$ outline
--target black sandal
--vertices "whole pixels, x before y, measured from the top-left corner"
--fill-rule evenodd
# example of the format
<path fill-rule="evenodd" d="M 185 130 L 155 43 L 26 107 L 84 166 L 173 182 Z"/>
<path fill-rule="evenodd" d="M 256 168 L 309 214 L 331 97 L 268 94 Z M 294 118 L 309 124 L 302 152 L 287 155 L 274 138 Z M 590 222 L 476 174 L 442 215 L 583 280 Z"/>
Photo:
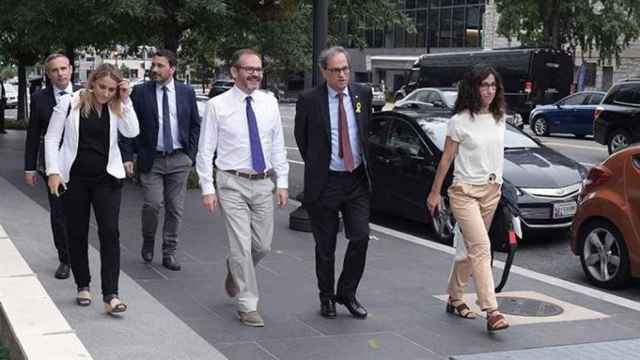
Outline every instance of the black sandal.
<path fill-rule="evenodd" d="M 120 301 L 119 297 L 116 295 L 112 295 L 105 297 L 103 300 L 105 308 L 105 311 L 109 314 L 117 314 L 125 312 L 127 309 L 127 305 L 121 302 Z M 115 299 L 119 301 L 116 305 L 112 305 L 111 302 Z"/>
<path fill-rule="evenodd" d="M 465 319 L 476 319 L 476 314 L 461 300 L 457 300 L 461 302 L 455 306 L 452 304 L 458 301 L 453 301 L 449 299 L 446 306 L 446 312 L 452 314 L 453 314 Z"/>
<path fill-rule="evenodd" d="M 76 299 L 76 303 L 80 306 L 81 306 L 85 307 L 90 305 L 92 301 L 92 299 L 90 293 L 90 288 L 88 287 L 81 287 L 83 288 L 78 288 L 78 293 Z"/>

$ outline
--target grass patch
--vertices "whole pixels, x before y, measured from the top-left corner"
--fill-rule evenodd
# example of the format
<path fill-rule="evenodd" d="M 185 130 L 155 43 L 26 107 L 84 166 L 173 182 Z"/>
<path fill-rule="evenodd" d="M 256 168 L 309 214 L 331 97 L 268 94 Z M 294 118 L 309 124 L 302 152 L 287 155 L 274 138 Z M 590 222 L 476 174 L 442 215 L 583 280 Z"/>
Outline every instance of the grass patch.
<path fill-rule="evenodd" d="M 5 129 L 18 130 L 26 130 L 27 125 L 27 121 L 17 121 L 16 119 L 6 118 L 5 121 Z"/>
<path fill-rule="evenodd" d="M 0 360 L 9 360 L 9 356 L 8 349 L 3 346 L 0 343 Z"/>

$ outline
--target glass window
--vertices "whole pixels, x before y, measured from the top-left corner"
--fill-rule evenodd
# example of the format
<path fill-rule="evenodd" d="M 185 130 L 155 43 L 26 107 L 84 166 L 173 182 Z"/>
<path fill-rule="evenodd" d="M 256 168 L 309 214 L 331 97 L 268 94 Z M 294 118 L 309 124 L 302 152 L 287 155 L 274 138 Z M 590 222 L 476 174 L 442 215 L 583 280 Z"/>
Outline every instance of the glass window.
<path fill-rule="evenodd" d="M 411 48 L 416 47 L 416 33 L 410 33 L 407 31 L 405 35 L 405 40 L 404 47 L 408 47 Z M 414 11 L 408 11 L 406 14 L 411 20 L 413 23 L 417 25 L 416 20 L 416 12 Z"/>
<path fill-rule="evenodd" d="M 426 47 L 427 17 L 427 10 L 420 10 L 416 12 L 416 31 L 417 29 L 416 38 L 416 47 Z"/>
<path fill-rule="evenodd" d="M 428 5 L 429 0 L 417 0 L 416 3 L 416 8 L 426 8 Z"/>
<path fill-rule="evenodd" d="M 452 19 L 452 8 L 440 8 L 440 26 L 438 43 L 438 47 L 451 47 L 451 41 L 452 35 L 451 31 Z"/>
<path fill-rule="evenodd" d="M 466 4 L 466 0 L 454 0 L 454 5 L 463 6 Z"/>
<path fill-rule="evenodd" d="M 588 95 L 587 93 L 583 93 L 579 94 L 576 94 L 568 97 L 558 102 L 559 105 L 570 105 L 568 106 L 575 105 L 582 105 L 585 101 Z"/>
<path fill-rule="evenodd" d="M 620 86 L 618 90 L 614 93 L 613 98 L 613 103 L 636 104 L 640 104 L 638 97 L 637 90 L 636 92 L 637 85 L 630 84 L 626 85 Z"/>
<path fill-rule="evenodd" d="M 428 26 L 428 35 L 429 47 L 438 47 L 438 43 L 439 25 L 440 25 L 439 20 L 439 10 L 433 8 L 429 11 Z"/>
<path fill-rule="evenodd" d="M 588 102 L 588 104 L 592 105 L 596 105 L 600 104 L 604 96 L 603 94 L 597 93 L 593 93 L 590 98 Z"/>
<path fill-rule="evenodd" d="M 480 20 L 480 8 L 475 6 L 466 8 L 465 37 L 465 45 L 468 47 L 480 47 L 481 45 L 479 41 L 479 34 L 481 21 Z"/>
<path fill-rule="evenodd" d="M 406 0 L 405 5 L 405 9 L 409 10 L 414 9 L 415 9 L 416 5 L 416 0 Z"/>
<path fill-rule="evenodd" d="M 369 143 L 380 145 L 384 145 L 385 140 L 386 131 L 391 120 L 387 118 L 377 118 L 379 119 L 372 120 L 370 124 L 369 131 Z"/>
<path fill-rule="evenodd" d="M 416 94 L 415 101 L 426 102 L 430 102 L 430 98 L 432 91 L 428 90 L 424 91 L 421 91 Z"/>
<path fill-rule="evenodd" d="M 400 27 L 401 26 L 396 25 L 395 27 L 394 25 L 394 47 L 404 47 L 404 38 L 405 30 Z"/>
<path fill-rule="evenodd" d="M 465 38 L 465 20 L 464 18 L 465 14 L 465 10 L 463 7 L 453 8 L 453 19 L 452 26 L 453 38 L 452 47 L 463 47 Z"/>
<path fill-rule="evenodd" d="M 397 152 L 401 154 L 413 157 L 425 157 L 425 152 L 423 146 L 416 131 L 411 126 L 411 125 L 401 120 L 396 120 L 393 124 L 389 139 L 388 145 Z"/>

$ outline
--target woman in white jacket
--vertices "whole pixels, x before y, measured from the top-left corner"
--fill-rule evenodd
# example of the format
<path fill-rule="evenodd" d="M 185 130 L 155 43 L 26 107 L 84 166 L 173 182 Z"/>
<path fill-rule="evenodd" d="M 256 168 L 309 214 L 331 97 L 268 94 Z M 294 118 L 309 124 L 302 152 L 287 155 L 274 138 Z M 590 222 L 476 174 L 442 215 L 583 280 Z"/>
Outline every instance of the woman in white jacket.
<path fill-rule="evenodd" d="M 91 303 L 89 285 L 91 280 L 88 262 L 88 235 L 91 205 L 96 218 L 100 243 L 102 293 L 105 310 L 111 314 L 124 312 L 127 307 L 120 300 L 118 294 L 118 280 L 120 268 L 120 255 L 118 222 L 121 199 L 122 179 L 126 176 L 118 143 L 118 132 L 126 137 L 136 137 L 139 132 L 139 124 L 129 97 L 129 86 L 115 66 L 103 63 L 91 74 L 86 88 L 71 95 L 63 96 L 53 112 L 45 138 L 46 167 L 50 192 L 58 197 L 62 195 L 67 221 L 71 267 L 78 290 L 76 301 L 78 305 L 87 306 Z"/>

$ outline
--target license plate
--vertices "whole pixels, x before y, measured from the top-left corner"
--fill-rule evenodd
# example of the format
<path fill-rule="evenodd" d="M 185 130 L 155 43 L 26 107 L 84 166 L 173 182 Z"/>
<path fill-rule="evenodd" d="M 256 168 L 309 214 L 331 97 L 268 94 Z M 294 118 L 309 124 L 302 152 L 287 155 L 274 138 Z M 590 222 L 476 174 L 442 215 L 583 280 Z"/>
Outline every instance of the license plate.
<path fill-rule="evenodd" d="M 553 211 L 553 218 L 555 219 L 560 218 L 564 218 L 573 216 L 576 212 L 577 207 L 577 203 L 575 202 L 567 202 L 565 203 L 560 203 L 554 204 Z"/>

